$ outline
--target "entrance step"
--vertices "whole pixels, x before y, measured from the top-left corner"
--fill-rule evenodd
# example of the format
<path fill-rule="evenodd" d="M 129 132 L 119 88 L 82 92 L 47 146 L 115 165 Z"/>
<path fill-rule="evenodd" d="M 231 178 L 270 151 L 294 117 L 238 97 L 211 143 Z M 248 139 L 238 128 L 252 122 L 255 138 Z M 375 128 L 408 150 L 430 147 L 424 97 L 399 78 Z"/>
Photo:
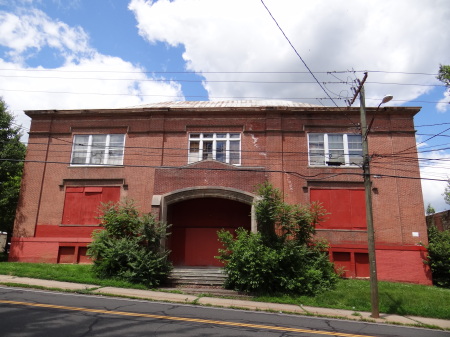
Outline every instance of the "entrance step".
<path fill-rule="evenodd" d="M 172 271 L 170 276 L 168 280 L 170 284 L 175 286 L 186 285 L 213 286 L 223 286 L 226 278 L 226 275 L 223 268 L 207 267 L 175 267 Z"/>

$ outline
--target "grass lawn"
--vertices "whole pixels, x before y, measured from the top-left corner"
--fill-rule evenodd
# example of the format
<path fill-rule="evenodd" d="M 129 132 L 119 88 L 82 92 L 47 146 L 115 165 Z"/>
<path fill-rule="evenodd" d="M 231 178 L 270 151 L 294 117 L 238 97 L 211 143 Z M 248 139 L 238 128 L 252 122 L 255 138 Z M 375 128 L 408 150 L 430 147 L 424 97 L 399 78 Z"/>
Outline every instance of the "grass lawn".
<path fill-rule="evenodd" d="M 411 284 L 386 282 L 379 282 L 379 290 L 380 312 L 385 313 L 404 315 L 412 315 L 445 319 L 450 319 L 450 289 L 441 288 Z M 313 297 L 284 295 L 278 296 L 262 296 L 254 297 L 254 301 L 259 301 L 334 308 L 362 311 L 371 311 L 370 298 L 370 286 L 369 281 L 361 280 L 340 280 L 336 288 Z M 0 262 L 0 274 L 62 281 L 66 281 L 104 286 L 145 289 L 145 286 L 133 284 L 117 280 L 106 280 L 97 278 L 92 274 L 90 265 L 55 264 L 40 264 Z"/>
<path fill-rule="evenodd" d="M 91 265 L 77 264 L 58 264 L 36 263 L 26 263 L 0 262 L 0 274 L 34 278 L 78 283 L 116 287 L 142 289 L 147 289 L 144 285 L 134 284 L 120 280 L 106 279 L 100 279 L 93 274 L 91 270 Z"/>
<path fill-rule="evenodd" d="M 388 282 L 379 282 L 379 306 L 380 312 L 385 313 L 403 315 L 411 315 L 446 319 L 450 319 L 450 289 L 412 284 Z M 365 280 L 342 279 L 338 283 L 336 289 L 324 292 L 313 297 L 303 296 L 262 296 L 255 298 L 255 300 L 268 302 L 294 304 L 309 306 L 325 307 L 361 311 L 371 311 L 370 292 L 370 282 Z"/>

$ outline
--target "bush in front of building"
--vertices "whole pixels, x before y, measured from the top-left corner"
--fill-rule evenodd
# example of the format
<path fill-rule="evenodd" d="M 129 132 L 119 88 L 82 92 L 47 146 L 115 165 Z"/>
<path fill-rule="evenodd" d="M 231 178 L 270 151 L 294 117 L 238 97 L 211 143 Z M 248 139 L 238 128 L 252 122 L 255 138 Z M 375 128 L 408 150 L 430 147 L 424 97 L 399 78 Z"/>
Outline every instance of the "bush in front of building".
<path fill-rule="evenodd" d="M 258 192 L 261 198 L 255 205 L 258 228 L 258 233 L 250 233 L 242 229 L 237 229 L 235 238 L 230 232 L 223 230 L 218 233 L 219 239 L 224 244 L 224 249 L 220 249 L 218 258 L 224 262 L 227 275 L 226 287 L 237 290 L 256 293 L 286 293 L 306 295 L 312 295 L 324 290 L 332 288 L 337 283 L 338 275 L 334 272 L 334 267 L 327 256 L 325 243 L 314 241 L 315 226 L 326 213 L 318 204 L 303 206 L 286 204 L 282 200 L 282 196 L 279 190 L 272 187 L 268 182 L 259 187 Z"/>
<path fill-rule="evenodd" d="M 428 233 L 429 245 L 427 246 L 428 252 L 428 259 L 425 263 L 429 264 L 432 272 L 433 284 L 442 287 L 450 288 L 450 230 L 439 231 L 435 226 L 430 226 L 428 229 Z"/>
<path fill-rule="evenodd" d="M 156 287 L 164 282 L 172 269 L 172 265 L 168 259 L 169 252 L 161 247 L 161 240 L 166 237 L 168 225 L 156 220 L 153 215 L 149 214 L 140 215 L 132 200 L 121 203 L 111 203 L 103 205 L 101 219 L 104 230 L 93 232 L 93 242 L 89 245 L 88 254 L 93 260 L 93 271 L 99 278 L 114 278 L 136 283 L 144 284 L 149 287 Z"/>

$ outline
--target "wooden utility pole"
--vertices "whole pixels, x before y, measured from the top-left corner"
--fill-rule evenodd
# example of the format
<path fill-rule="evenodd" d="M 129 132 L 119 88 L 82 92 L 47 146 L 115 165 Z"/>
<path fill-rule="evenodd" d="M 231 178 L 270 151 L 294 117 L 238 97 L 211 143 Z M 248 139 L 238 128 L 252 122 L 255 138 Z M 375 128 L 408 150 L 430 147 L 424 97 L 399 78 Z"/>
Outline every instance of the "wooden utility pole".
<path fill-rule="evenodd" d="M 368 246 L 368 250 L 370 274 L 371 307 L 371 317 L 375 318 L 379 318 L 379 305 L 378 284 L 376 263 L 375 242 L 374 228 L 373 223 L 372 200 L 372 186 L 370 174 L 370 159 L 368 147 L 368 131 L 366 117 L 365 97 L 364 84 L 368 74 L 366 72 L 363 80 L 359 82 L 359 86 L 355 92 L 353 99 L 349 105 L 352 105 L 359 93 L 360 103 L 360 121 L 362 141 L 363 157 L 363 175 L 365 191 L 366 219 L 367 224 Z"/>

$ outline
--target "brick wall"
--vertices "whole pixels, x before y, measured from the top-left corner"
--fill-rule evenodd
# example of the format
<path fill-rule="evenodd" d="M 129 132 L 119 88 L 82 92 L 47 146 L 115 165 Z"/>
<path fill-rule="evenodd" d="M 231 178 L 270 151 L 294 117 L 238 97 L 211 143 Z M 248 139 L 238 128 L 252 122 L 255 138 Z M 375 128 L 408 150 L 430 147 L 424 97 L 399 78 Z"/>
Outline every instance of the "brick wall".
<path fill-rule="evenodd" d="M 256 185 L 267 180 L 282 191 L 287 203 L 309 203 L 311 188 L 362 188 L 362 169 L 355 167 L 308 167 L 307 132 L 322 132 L 358 134 L 359 109 L 342 109 L 313 107 L 291 109 L 286 107 L 260 108 L 175 109 L 165 108 L 71 111 L 29 111 L 32 121 L 21 194 L 14 232 L 14 238 L 56 237 L 77 238 L 76 229 L 61 229 L 61 222 L 66 186 L 97 185 L 120 186 L 121 197 L 134 199 L 144 213 L 152 210 L 152 197 L 185 188 L 204 186 L 222 187 L 254 194 Z M 369 138 L 369 151 L 372 155 L 371 172 L 380 178 L 373 178 L 373 201 L 376 242 L 380 245 L 413 247 L 427 241 L 418 165 L 416 160 L 413 118 L 418 108 L 390 108 L 378 110 Z M 120 167 L 74 167 L 69 165 L 74 134 L 126 133 L 124 165 Z M 213 161 L 200 162 L 188 165 L 188 137 L 190 132 L 241 132 L 241 166 L 237 167 Z M 328 239 L 332 245 L 365 245 L 366 231 L 329 231 L 319 231 L 318 235 Z M 80 228 L 79 235 L 86 238 L 90 235 L 90 229 Z M 369 109 L 369 120 L 374 109 Z"/>

